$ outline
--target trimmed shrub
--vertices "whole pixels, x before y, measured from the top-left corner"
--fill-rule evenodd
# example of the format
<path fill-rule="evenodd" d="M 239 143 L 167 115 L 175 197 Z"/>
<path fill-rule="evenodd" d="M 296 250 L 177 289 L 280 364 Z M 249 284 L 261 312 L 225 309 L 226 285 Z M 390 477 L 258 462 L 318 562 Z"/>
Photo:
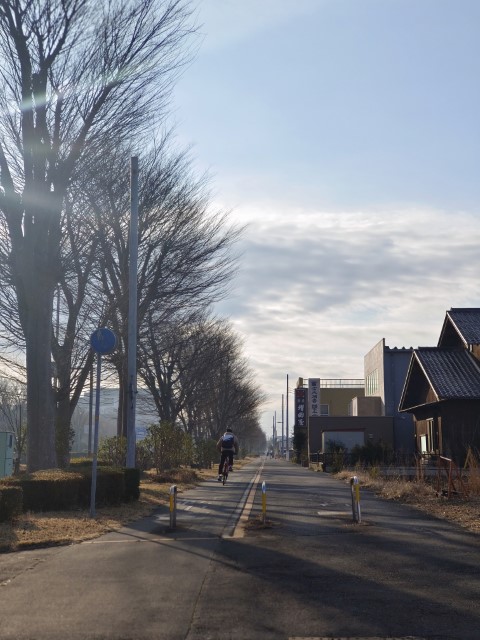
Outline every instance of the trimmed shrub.
<path fill-rule="evenodd" d="M 20 515 L 22 513 L 23 501 L 23 489 L 19 486 L 0 486 L 0 522 L 10 522 Z"/>
<path fill-rule="evenodd" d="M 49 470 L 45 471 L 40 471 L 21 477 L 16 481 L 21 487 L 23 491 L 23 511 L 52 511 L 67 510 L 76 508 L 78 504 L 78 498 L 81 481 L 83 476 L 79 473 L 56 470 Z"/>
<path fill-rule="evenodd" d="M 95 502 L 95 507 L 108 506 L 117 506 L 124 500 L 125 494 L 125 475 L 123 469 L 117 468 L 98 466 L 96 483 Z M 83 508 L 89 508 L 91 497 L 92 470 L 91 468 L 84 471 L 79 494 L 79 506 Z"/>
<path fill-rule="evenodd" d="M 74 466 L 76 471 L 51 470 L 41 471 L 19 477 L 6 478 L 0 485 L 0 490 L 3 494 L 3 488 L 14 488 L 19 491 L 22 498 L 21 504 L 24 512 L 59 511 L 90 507 L 91 497 L 92 467 L 91 461 L 87 460 Z M 96 495 L 96 506 L 116 506 L 126 501 L 137 500 L 140 494 L 140 469 L 132 469 L 97 466 Z"/>
<path fill-rule="evenodd" d="M 124 475 L 124 489 L 122 489 L 122 483 L 120 480 L 120 487 L 115 489 L 113 499 L 104 504 L 118 504 L 118 492 L 123 490 L 121 501 L 126 502 L 133 500 L 138 500 L 140 495 L 140 484 L 141 470 L 137 468 L 128 468 L 112 467 L 101 464 L 97 468 L 97 480 L 96 503 L 99 504 L 98 481 L 99 476 L 106 471 L 112 471 L 116 474 L 120 472 Z M 85 477 L 82 488 L 80 502 L 82 506 L 90 505 L 92 461 L 89 457 L 75 460 L 71 465 Z"/>
<path fill-rule="evenodd" d="M 75 458 L 70 460 L 70 466 L 69 464 L 70 469 L 81 471 L 85 468 L 91 468 L 92 464 L 92 458 L 86 457 L 83 457 L 79 458 Z"/>
<path fill-rule="evenodd" d="M 123 499 L 126 502 L 138 500 L 140 496 L 140 478 L 141 474 L 140 469 L 136 468 L 124 468 L 123 471 L 124 475 L 125 487 L 125 491 Z"/>

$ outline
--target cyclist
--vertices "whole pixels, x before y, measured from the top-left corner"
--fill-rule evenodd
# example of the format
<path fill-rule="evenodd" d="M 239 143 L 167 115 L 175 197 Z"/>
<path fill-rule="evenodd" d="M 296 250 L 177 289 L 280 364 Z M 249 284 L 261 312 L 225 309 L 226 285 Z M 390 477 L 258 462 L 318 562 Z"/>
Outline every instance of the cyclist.
<path fill-rule="evenodd" d="M 227 427 L 226 431 L 216 444 L 217 450 L 221 452 L 221 456 L 218 473 L 217 481 L 222 481 L 222 471 L 224 462 L 227 457 L 229 460 L 229 469 L 231 472 L 233 465 L 233 458 L 234 454 L 238 454 L 239 447 L 239 443 L 237 438 L 230 427 Z"/>

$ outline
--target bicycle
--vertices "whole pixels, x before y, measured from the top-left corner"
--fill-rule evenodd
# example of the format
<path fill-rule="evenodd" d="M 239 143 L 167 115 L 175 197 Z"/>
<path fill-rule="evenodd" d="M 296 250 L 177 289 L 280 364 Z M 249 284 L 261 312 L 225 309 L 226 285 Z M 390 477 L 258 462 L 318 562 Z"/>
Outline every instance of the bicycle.
<path fill-rule="evenodd" d="M 227 456 L 224 461 L 223 467 L 222 470 L 222 483 L 224 486 L 228 477 L 230 465 L 228 456 Z"/>

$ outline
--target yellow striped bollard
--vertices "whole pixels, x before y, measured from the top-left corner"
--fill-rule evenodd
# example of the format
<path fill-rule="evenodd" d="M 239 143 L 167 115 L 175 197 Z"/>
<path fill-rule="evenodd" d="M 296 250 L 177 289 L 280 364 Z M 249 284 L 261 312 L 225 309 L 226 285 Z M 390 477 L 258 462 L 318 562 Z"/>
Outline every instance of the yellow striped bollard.
<path fill-rule="evenodd" d="M 177 486 L 172 484 L 169 491 L 170 515 L 170 529 L 175 529 L 176 525 L 176 518 Z"/>
<path fill-rule="evenodd" d="M 266 522 L 266 484 L 264 480 L 262 483 L 262 507 L 263 523 L 265 526 Z"/>
<path fill-rule="evenodd" d="M 359 481 L 357 476 L 353 476 L 350 481 L 351 488 L 352 504 L 352 510 L 353 518 L 354 522 L 361 523 L 360 493 L 360 488 Z"/>

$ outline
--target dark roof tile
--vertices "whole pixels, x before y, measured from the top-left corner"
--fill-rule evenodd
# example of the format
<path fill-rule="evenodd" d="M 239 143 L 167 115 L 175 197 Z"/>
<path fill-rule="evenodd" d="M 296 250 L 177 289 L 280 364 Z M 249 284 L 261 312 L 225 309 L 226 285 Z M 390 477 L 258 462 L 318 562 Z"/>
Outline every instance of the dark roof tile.
<path fill-rule="evenodd" d="M 453 323 L 468 344 L 480 344 L 480 308 L 453 308 L 446 312 Z"/>
<path fill-rule="evenodd" d="M 415 355 L 422 366 L 435 392 L 440 400 L 455 399 L 480 399 L 480 366 L 474 357 L 465 349 L 442 349 L 434 348 L 420 348 L 415 351 Z"/>

